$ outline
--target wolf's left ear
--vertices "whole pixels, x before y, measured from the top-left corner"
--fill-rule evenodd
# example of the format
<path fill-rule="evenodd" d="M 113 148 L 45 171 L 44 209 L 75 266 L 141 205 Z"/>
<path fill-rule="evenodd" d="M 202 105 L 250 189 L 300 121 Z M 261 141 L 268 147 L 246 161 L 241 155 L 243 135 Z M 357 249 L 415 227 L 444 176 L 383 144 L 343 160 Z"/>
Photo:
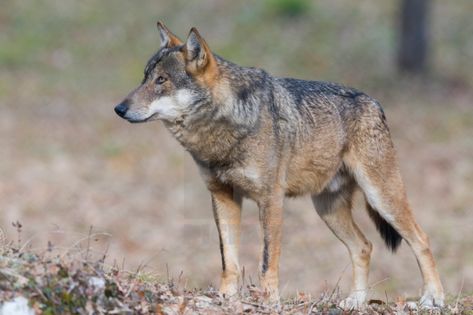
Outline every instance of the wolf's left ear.
<path fill-rule="evenodd" d="M 170 48 L 182 45 L 184 43 L 175 35 L 160 21 L 157 22 L 157 27 L 159 31 L 161 41 L 161 45 L 160 48 Z"/>
<path fill-rule="evenodd" d="M 199 33 L 196 28 L 192 28 L 189 34 L 185 44 L 183 48 L 187 64 L 187 70 L 193 73 L 197 73 L 202 72 L 209 67 L 215 66 L 216 62 L 214 57 L 210 49 L 205 41 Z"/>

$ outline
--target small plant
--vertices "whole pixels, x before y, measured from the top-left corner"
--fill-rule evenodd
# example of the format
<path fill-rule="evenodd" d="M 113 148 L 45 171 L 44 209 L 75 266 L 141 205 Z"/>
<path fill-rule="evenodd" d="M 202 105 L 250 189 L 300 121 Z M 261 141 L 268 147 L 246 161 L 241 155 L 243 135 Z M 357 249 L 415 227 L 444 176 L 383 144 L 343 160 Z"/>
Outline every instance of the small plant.
<path fill-rule="evenodd" d="M 309 10 L 311 5 L 309 0 L 267 0 L 267 4 L 268 8 L 274 11 L 277 15 L 285 17 L 296 17 L 300 16 L 304 14 Z"/>
<path fill-rule="evenodd" d="M 17 243 L 18 249 L 17 247 L 18 251 L 21 247 L 22 239 L 21 241 L 22 227 L 23 227 L 21 223 L 18 221 L 14 222 L 12 222 L 12 226 L 16 229 L 17 235 Z"/>

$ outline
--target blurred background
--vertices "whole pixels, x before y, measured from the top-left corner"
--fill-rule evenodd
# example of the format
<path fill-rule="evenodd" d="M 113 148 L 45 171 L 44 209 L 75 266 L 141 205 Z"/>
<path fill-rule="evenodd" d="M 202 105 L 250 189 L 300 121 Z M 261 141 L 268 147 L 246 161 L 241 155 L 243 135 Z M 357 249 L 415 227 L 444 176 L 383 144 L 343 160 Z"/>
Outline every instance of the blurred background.
<path fill-rule="evenodd" d="M 141 267 L 160 278 L 179 275 L 182 270 L 188 287 L 218 285 L 220 262 L 217 236 L 213 221 L 209 195 L 192 160 L 160 123 L 130 125 L 113 113 L 113 107 L 140 82 L 145 62 L 160 47 L 155 22 L 161 18 L 172 31 L 184 39 L 192 26 L 196 26 L 216 53 L 241 65 L 262 67 L 274 75 L 338 82 L 359 88 L 379 100 L 385 109 L 411 202 L 419 222 L 429 235 L 445 287 L 450 294 L 473 291 L 473 31 L 472 0 L 440 1 L 417 0 L 361 1 L 338 0 L 326 1 L 292 0 L 230 1 L 176 1 L 17 0 L 2 2 L 0 21 L 0 227 L 6 237 L 26 248 L 45 251 L 48 242 L 65 253 L 83 250 L 91 225 L 93 234 L 92 251 L 98 254 L 107 251 L 107 263 L 122 265 L 131 271 Z M 287 201 L 286 206 L 281 267 L 281 292 L 288 297 L 298 290 L 314 294 L 334 288 L 339 278 L 342 291 L 347 292 L 351 275 L 346 249 L 332 234 L 316 214 L 308 198 Z M 364 210 L 362 199 L 359 195 L 354 216 L 375 245 L 370 278 L 373 285 L 370 297 L 383 299 L 419 295 L 421 279 L 414 257 L 405 243 L 395 256 L 386 250 Z M 257 282 L 257 264 L 260 253 L 258 215 L 255 204 L 245 201 L 244 205 L 241 256 L 248 282 Z M 21 233 L 11 224 L 17 221 L 22 223 Z"/>

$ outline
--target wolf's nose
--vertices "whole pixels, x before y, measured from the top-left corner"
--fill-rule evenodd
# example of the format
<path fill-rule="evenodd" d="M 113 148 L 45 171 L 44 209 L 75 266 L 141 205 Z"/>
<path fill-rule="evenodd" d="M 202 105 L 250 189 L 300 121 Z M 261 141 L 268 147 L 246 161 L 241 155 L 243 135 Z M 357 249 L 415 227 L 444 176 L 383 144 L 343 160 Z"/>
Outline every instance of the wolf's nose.
<path fill-rule="evenodd" d="M 125 100 L 114 108 L 115 112 L 121 117 L 124 117 L 129 107 L 128 106 L 128 101 Z"/>

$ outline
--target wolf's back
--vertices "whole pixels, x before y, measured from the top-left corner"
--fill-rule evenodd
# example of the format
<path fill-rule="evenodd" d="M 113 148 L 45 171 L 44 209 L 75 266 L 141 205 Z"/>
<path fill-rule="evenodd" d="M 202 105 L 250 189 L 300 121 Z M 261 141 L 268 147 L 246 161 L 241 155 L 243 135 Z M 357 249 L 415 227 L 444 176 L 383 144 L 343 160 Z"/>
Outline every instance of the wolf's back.
<path fill-rule="evenodd" d="M 310 81 L 288 78 L 275 78 L 275 98 L 279 104 L 280 113 L 288 115 L 282 119 L 292 120 L 295 127 L 299 129 L 311 132 L 311 127 L 316 128 L 319 132 L 321 127 L 336 128 L 340 130 L 324 130 L 324 132 L 343 132 L 348 136 L 359 120 L 368 113 L 375 113 L 384 120 L 384 114 L 378 102 L 366 94 L 356 89 L 330 82 L 318 81 Z"/>

